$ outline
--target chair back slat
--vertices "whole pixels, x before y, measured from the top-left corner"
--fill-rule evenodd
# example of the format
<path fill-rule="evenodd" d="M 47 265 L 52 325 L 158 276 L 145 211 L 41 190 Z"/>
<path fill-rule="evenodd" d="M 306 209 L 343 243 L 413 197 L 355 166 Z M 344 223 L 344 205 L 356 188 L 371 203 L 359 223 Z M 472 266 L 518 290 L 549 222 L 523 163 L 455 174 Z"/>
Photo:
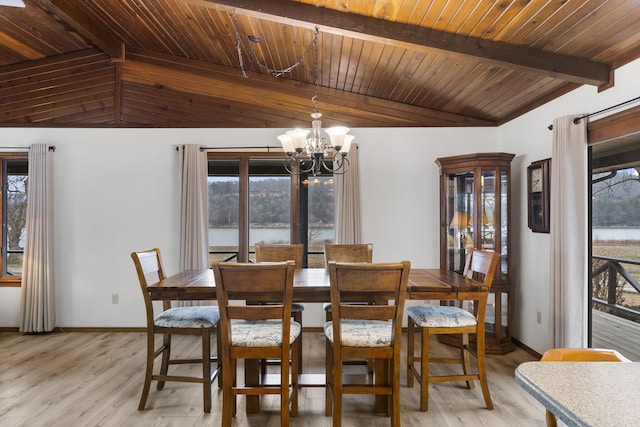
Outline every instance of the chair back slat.
<path fill-rule="evenodd" d="M 274 295 L 274 301 L 282 300 L 284 296 L 287 271 L 287 261 L 276 263 L 245 264 L 239 263 L 225 263 L 225 268 L 220 271 L 222 281 L 228 293 L 240 293 L 248 295 L 257 296 L 264 294 L 264 298 L 259 298 L 264 301 L 268 301 L 269 295 Z M 259 269 L 253 268 L 258 265 L 263 267 L 270 266 L 274 268 L 263 268 Z M 255 280 L 259 274 L 260 280 Z M 217 287 L 218 281 L 216 276 L 216 285 Z"/>
<path fill-rule="evenodd" d="M 324 248 L 325 250 L 325 259 L 327 267 L 330 261 L 345 262 L 355 263 L 356 262 L 361 262 L 372 263 L 372 256 L 373 244 L 325 244 Z"/>
<path fill-rule="evenodd" d="M 395 318 L 396 308 L 394 305 L 350 305 L 347 303 L 343 303 L 339 306 L 340 314 L 340 318 L 346 319 L 365 320 L 390 320 Z"/>
<path fill-rule="evenodd" d="M 226 308 L 229 319 L 241 319 L 254 321 L 257 320 L 278 319 L 282 319 L 284 311 L 284 305 L 270 305 L 266 306 L 256 305 L 248 305 L 246 306 L 229 306 Z"/>
<path fill-rule="evenodd" d="M 373 270 L 354 268 L 356 269 L 341 269 L 338 279 L 340 284 L 340 290 L 346 294 L 350 293 L 372 294 L 376 294 L 387 291 L 393 291 L 395 288 L 389 285 L 401 279 L 402 270 Z"/>
<path fill-rule="evenodd" d="M 299 269 L 303 267 L 303 254 L 304 244 L 255 244 L 256 261 L 257 263 L 266 262 L 278 262 L 291 260 L 295 262 L 295 268 Z"/>

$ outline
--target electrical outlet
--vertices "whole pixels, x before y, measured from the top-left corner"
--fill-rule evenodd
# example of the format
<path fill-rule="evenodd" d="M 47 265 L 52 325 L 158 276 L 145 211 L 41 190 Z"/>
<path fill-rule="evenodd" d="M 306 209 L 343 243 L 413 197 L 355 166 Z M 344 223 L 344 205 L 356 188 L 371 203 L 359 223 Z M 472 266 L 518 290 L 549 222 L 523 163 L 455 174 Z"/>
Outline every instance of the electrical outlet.
<path fill-rule="evenodd" d="M 119 296 L 118 294 L 112 294 L 112 304 L 118 304 Z"/>
<path fill-rule="evenodd" d="M 537 323 L 540 324 L 541 324 L 541 312 L 539 311 L 537 311 Z"/>

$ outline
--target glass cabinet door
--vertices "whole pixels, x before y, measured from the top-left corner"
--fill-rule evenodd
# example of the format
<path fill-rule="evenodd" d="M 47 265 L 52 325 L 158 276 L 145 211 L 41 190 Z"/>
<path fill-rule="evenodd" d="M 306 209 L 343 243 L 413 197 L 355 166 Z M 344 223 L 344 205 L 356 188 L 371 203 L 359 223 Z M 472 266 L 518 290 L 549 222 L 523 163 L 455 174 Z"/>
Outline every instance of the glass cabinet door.
<path fill-rule="evenodd" d="M 446 260 L 446 269 L 462 273 L 466 259 L 466 248 L 473 246 L 472 214 L 474 181 L 472 172 L 466 172 L 462 173 L 450 174 L 446 178 L 446 186 L 447 190 L 445 212 L 447 233 L 446 246 L 447 255 Z"/>

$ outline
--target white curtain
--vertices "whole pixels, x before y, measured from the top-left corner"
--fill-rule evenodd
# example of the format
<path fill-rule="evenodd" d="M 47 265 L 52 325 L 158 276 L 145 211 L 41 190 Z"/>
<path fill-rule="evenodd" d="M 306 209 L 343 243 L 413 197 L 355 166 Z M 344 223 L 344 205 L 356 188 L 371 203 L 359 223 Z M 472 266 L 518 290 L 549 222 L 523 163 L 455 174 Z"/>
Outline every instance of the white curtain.
<path fill-rule="evenodd" d="M 335 198 L 334 213 L 334 243 L 339 244 L 356 244 L 361 243 L 360 197 L 359 180 L 358 151 L 357 144 L 353 144 L 347 158 L 350 164 L 349 168 L 345 174 L 334 174 L 334 194 Z"/>
<path fill-rule="evenodd" d="M 53 331 L 55 325 L 55 309 L 54 298 L 52 228 L 51 165 L 51 155 L 46 144 L 34 144 L 30 146 L 28 164 L 28 178 L 25 245 L 22 276 L 19 331 L 28 333 Z"/>
<path fill-rule="evenodd" d="M 586 120 L 580 120 L 577 124 L 573 122 L 577 116 L 565 116 L 553 120 L 553 142 L 551 168 L 550 231 L 551 245 L 550 334 L 551 348 L 564 347 L 582 348 L 587 346 L 588 283 L 589 277 L 588 268 L 587 191 L 587 131 Z"/>
<path fill-rule="evenodd" d="M 180 253 L 180 270 L 199 269 L 208 268 L 208 204 L 207 181 L 207 156 L 200 146 L 191 144 L 179 147 L 179 157 L 181 178 Z"/>

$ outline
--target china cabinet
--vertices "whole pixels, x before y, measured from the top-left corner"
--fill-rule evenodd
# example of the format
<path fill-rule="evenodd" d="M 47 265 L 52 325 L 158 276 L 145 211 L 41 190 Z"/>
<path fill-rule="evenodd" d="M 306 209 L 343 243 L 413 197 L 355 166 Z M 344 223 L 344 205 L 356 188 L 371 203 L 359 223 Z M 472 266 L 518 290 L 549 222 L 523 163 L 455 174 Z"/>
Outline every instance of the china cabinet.
<path fill-rule="evenodd" d="M 501 267 L 495 275 L 489 298 L 486 315 L 486 353 L 503 354 L 513 350 L 514 346 L 511 339 L 510 322 L 511 262 L 510 204 L 511 164 L 514 154 L 504 153 L 478 153 L 436 159 L 436 162 L 440 169 L 440 268 L 462 273 L 469 248 L 478 248 L 495 251 L 501 254 Z M 443 341 L 451 340 L 451 337 L 444 336 Z M 473 307 L 465 307 L 472 311 Z"/>

